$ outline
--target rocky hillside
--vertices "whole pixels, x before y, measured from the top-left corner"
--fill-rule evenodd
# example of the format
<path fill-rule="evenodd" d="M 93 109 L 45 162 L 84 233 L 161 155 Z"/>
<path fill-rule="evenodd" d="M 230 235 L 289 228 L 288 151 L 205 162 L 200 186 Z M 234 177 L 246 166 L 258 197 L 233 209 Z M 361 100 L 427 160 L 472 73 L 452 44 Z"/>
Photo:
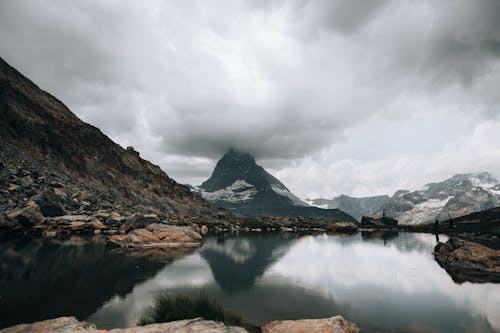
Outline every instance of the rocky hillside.
<path fill-rule="evenodd" d="M 192 188 L 193 192 L 197 193 L 205 199 L 216 206 L 228 209 L 235 214 L 248 217 L 265 216 L 296 216 L 323 219 L 328 219 L 334 221 L 346 221 L 357 222 L 353 217 L 337 209 L 322 209 L 315 207 L 311 207 L 292 193 L 286 186 L 256 163 L 254 157 L 249 154 L 231 149 L 219 160 L 210 178 L 198 187 Z"/>
<path fill-rule="evenodd" d="M 123 217 L 136 212 L 155 214 L 161 219 L 172 221 L 197 220 L 208 220 L 217 218 L 218 211 L 197 195 L 193 195 L 187 187 L 177 183 L 157 166 L 141 158 L 132 147 L 125 149 L 115 143 L 95 127 L 83 122 L 60 101 L 42 90 L 0 58 L 0 213 L 10 216 L 19 217 L 19 211 L 29 209 L 35 216 L 34 221 L 23 221 L 27 223 L 37 224 L 45 217 L 53 217 L 68 214 L 95 214 L 99 212 L 108 217 L 112 213 Z M 100 222 L 105 222 L 106 216 Z"/>
<path fill-rule="evenodd" d="M 310 202 L 321 207 L 338 208 L 344 210 L 354 216 L 376 214 L 380 215 L 384 211 L 390 216 L 399 220 L 399 224 L 419 224 L 432 222 L 436 219 L 443 220 L 454 218 L 500 206 L 500 183 L 486 171 L 480 173 L 458 174 L 441 182 L 427 184 L 422 189 L 414 191 L 399 190 L 392 197 L 382 196 L 363 198 L 356 198 L 341 196 L 331 200 L 319 199 L 311 200 Z"/>

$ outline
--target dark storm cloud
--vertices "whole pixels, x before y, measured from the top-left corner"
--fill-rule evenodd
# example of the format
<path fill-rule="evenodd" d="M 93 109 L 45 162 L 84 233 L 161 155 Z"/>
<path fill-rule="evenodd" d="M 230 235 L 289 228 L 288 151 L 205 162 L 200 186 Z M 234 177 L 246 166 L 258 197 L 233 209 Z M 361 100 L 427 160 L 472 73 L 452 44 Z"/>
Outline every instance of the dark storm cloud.
<path fill-rule="evenodd" d="M 205 167 L 207 176 L 214 160 L 230 147 L 249 151 L 278 169 L 293 160 L 328 151 L 336 151 L 332 147 L 350 142 L 349 132 L 360 127 L 366 128 L 365 138 L 369 138 L 375 120 L 402 121 L 409 119 L 433 119 L 462 118 L 469 133 L 484 120 L 498 117 L 500 98 L 496 88 L 500 85 L 500 2 L 495 0 L 445 0 L 441 1 L 351 0 L 196 1 L 62 0 L 48 1 L 5 0 L 0 2 L 0 55 L 47 90 L 63 100 L 77 115 L 99 127 L 123 145 L 133 144 L 145 156 L 173 171 L 175 177 L 200 177 Z M 370 141 L 357 154 L 369 156 L 377 143 Z M 200 159 L 192 169 L 187 167 L 195 156 Z M 413 145 L 402 140 L 399 144 L 402 148 Z"/>

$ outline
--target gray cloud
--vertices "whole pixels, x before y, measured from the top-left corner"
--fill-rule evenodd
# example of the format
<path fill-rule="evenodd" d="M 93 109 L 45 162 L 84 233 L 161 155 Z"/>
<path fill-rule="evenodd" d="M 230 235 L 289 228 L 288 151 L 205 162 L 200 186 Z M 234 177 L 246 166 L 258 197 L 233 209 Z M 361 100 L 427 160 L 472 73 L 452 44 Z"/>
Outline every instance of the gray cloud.
<path fill-rule="evenodd" d="M 209 175 L 216 158 L 230 147 L 248 151 L 291 181 L 299 177 L 310 157 L 327 155 L 311 176 L 323 180 L 314 186 L 328 193 L 337 186 L 353 193 L 384 191 L 395 186 L 389 172 L 364 190 L 350 186 L 359 176 L 353 172 L 332 172 L 326 180 L 320 170 L 334 164 L 340 166 L 349 159 L 371 167 L 380 160 L 389 161 L 398 158 L 397 154 L 438 154 L 443 144 L 434 144 L 426 139 L 426 131 L 433 130 L 432 141 L 464 142 L 486 121 L 498 122 L 500 97 L 496 89 L 500 84 L 500 3 L 494 0 L 425 1 L 397 0 L 357 1 L 307 1 L 303 0 L 184 2 L 151 1 L 147 3 L 127 0 L 47 1 L 8 0 L 0 2 L 0 55 L 47 90 L 61 99 L 81 118 L 99 127 L 122 145 L 134 145 L 143 155 L 164 167 L 168 173 L 182 181 L 194 183 Z M 459 158 L 445 153 L 443 168 L 430 175 L 442 175 L 447 163 Z M 375 135 L 380 128 L 389 128 L 395 133 Z M 297 190 L 301 193 L 312 193 L 304 182 Z M 439 124 L 445 124 L 451 128 L 442 132 Z M 496 157 L 481 157 L 496 162 Z M 486 161 L 485 166 L 495 165 Z"/>

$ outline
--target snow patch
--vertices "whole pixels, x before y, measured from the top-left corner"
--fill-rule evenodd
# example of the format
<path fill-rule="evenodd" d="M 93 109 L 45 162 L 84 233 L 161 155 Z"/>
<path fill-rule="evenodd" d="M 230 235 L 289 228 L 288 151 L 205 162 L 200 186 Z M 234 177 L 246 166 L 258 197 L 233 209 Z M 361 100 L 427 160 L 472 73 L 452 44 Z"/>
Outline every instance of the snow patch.
<path fill-rule="evenodd" d="M 291 200 L 292 203 L 297 206 L 308 206 L 308 204 L 303 201 L 293 194 L 287 189 L 277 184 L 272 184 L 271 187 L 272 190 L 279 195 L 286 197 Z"/>
<path fill-rule="evenodd" d="M 424 202 L 420 203 L 416 205 L 410 210 L 405 212 L 400 216 L 398 218 L 400 224 L 420 224 L 429 222 L 435 220 L 441 212 L 443 208 L 453 196 L 450 196 L 442 200 L 436 199 L 430 199 Z"/>
<path fill-rule="evenodd" d="M 252 184 L 247 183 L 245 180 L 236 180 L 233 184 L 223 189 L 212 192 L 206 192 L 202 191 L 201 194 L 203 198 L 210 202 L 220 201 L 237 202 L 244 202 L 249 200 L 253 198 L 257 192 Z"/>

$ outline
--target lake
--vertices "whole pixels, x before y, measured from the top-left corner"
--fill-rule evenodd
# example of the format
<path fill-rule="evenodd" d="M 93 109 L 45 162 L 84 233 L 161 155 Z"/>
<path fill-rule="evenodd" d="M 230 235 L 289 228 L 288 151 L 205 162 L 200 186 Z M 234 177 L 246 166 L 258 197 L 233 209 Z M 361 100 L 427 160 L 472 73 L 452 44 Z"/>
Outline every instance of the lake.
<path fill-rule="evenodd" d="M 256 325 L 277 319 L 321 318 L 339 314 L 356 323 L 366 332 L 500 332 L 500 284 L 456 283 L 435 261 L 432 254 L 436 241 L 436 235 L 411 233 L 363 233 L 350 235 L 314 235 L 298 237 L 292 233 L 270 234 L 224 234 L 208 237 L 202 248 L 192 254 L 176 258 L 160 258 L 123 255 L 106 249 L 102 240 L 71 239 L 66 241 L 48 240 L 34 240 L 23 243 L 0 243 L 0 327 L 72 314 L 80 319 L 94 323 L 101 328 L 125 327 L 133 325 L 160 293 L 197 295 L 202 291 L 228 309 L 240 314 L 246 322 Z"/>

